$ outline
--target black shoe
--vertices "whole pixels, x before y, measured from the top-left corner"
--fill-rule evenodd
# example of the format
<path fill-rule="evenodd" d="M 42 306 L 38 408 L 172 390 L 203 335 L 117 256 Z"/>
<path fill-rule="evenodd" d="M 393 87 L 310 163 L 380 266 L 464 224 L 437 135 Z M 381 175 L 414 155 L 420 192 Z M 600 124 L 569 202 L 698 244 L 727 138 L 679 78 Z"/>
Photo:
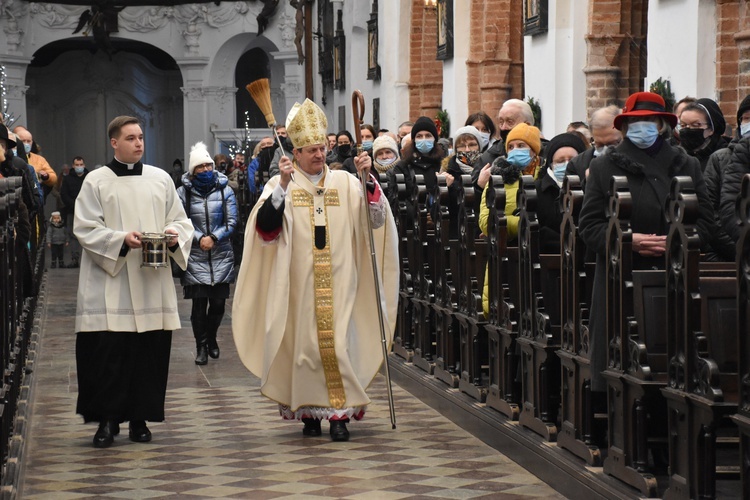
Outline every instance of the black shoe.
<path fill-rule="evenodd" d="M 114 442 L 114 438 L 119 432 L 119 424 L 112 420 L 105 420 L 99 423 L 99 427 L 93 439 L 93 446 L 97 448 L 106 448 L 111 446 Z"/>
<path fill-rule="evenodd" d="M 330 423 L 330 433 L 332 441 L 349 441 L 349 432 L 346 427 L 346 421 L 342 420 L 331 420 Z"/>
<path fill-rule="evenodd" d="M 129 424 L 129 439 L 134 442 L 147 442 L 151 441 L 152 437 L 150 430 L 147 427 L 145 421 L 141 420 L 132 420 Z"/>
<path fill-rule="evenodd" d="M 321 436 L 322 433 L 321 428 L 321 422 L 319 419 L 307 418 L 303 418 L 302 420 L 304 424 L 303 435 L 308 436 Z"/>
<path fill-rule="evenodd" d="M 57 268 L 57 265 L 56 261 L 52 261 L 51 266 L 52 270 L 53 269 Z"/>
<path fill-rule="evenodd" d="M 78 260 L 73 260 L 71 264 L 68 266 L 66 267 L 71 268 L 79 268 L 79 264 Z"/>
<path fill-rule="evenodd" d="M 195 365 L 206 365 L 208 361 L 208 349 L 205 343 L 197 346 L 197 354 L 195 360 Z"/>
<path fill-rule="evenodd" d="M 220 350 L 217 342 L 215 337 L 209 337 L 207 343 L 208 351 L 208 355 L 213 359 L 218 359 L 220 355 Z"/>

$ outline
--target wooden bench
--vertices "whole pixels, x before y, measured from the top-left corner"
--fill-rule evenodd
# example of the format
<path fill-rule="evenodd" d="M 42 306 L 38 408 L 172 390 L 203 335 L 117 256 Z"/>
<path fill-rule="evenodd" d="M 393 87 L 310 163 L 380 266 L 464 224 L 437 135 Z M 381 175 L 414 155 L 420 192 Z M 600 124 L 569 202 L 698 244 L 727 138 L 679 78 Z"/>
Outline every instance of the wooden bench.
<path fill-rule="evenodd" d="M 700 266 L 701 241 L 697 231 L 699 208 L 691 177 L 672 178 L 667 214 L 670 224 L 667 246 L 667 302 L 666 307 L 669 371 L 668 386 L 662 390 L 669 408 L 669 487 L 663 497 L 672 499 L 715 498 L 717 475 L 738 474 L 738 470 L 717 469 L 717 437 L 726 429 L 724 436 L 731 435 L 735 429 L 728 418 L 737 411 L 738 391 L 736 311 L 737 307 L 736 267 L 732 264 L 725 266 Z M 734 440 L 735 452 L 738 443 Z"/>
<path fill-rule="evenodd" d="M 740 467 L 742 482 L 742 498 L 750 498 L 750 339 L 746 336 L 750 329 L 750 175 L 745 175 L 742 180 L 741 189 L 737 204 L 737 213 L 742 225 L 740 236 L 737 245 L 737 255 L 736 266 L 738 279 L 737 284 L 737 315 L 739 367 L 738 372 L 739 401 L 738 412 L 733 418 L 740 431 Z"/>
<path fill-rule="evenodd" d="M 486 399 L 488 379 L 488 355 L 487 332 L 484 327 L 486 323 L 482 306 L 482 295 L 486 261 L 486 251 L 487 245 L 485 239 L 478 237 L 478 214 L 475 209 L 475 193 L 469 176 L 462 176 L 462 188 L 457 199 L 460 207 L 459 220 L 459 241 L 458 264 L 459 293 L 458 310 L 456 316 L 459 326 L 461 376 L 459 382 L 459 390 L 482 402 Z"/>
<path fill-rule="evenodd" d="M 586 266 L 585 258 L 586 250 L 577 230 L 578 216 L 584 199 L 579 176 L 566 176 L 563 182 L 561 197 L 561 208 L 563 215 L 561 231 L 561 348 L 557 353 L 561 361 L 562 374 L 561 389 L 561 425 L 557 441 L 558 445 L 586 461 L 589 465 L 600 466 L 602 461 L 601 451 L 595 443 L 595 424 L 606 424 L 606 412 L 603 416 L 596 415 L 592 402 L 591 385 L 591 357 L 588 324 L 588 314 L 593 286 L 593 265 Z"/>
<path fill-rule="evenodd" d="M 410 264 L 410 242 L 414 229 L 413 225 L 409 225 L 407 221 L 409 220 L 406 208 L 407 199 L 412 194 L 407 192 L 406 183 L 403 174 L 396 174 L 395 179 L 395 184 L 386 186 L 391 192 L 395 191 L 398 201 L 392 208 L 399 236 L 400 289 L 396 329 L 394 336 L 393 352 L 410 363 L 413 358 L 413 350 L 414 328 L 412 300 L 414 293 L 414 286 Z"/>
<path fill-rule="evenodd" d="M 434 204 L 432 213 L 437 215 L 434 219 L 434 237 L 431 244 L 433 259 L 432 269 L 434 269 L 435 299 L 433 306 L 435 317 L 436 357 L 434 376 L 454 388 L 458 387 L 461 370 L 459 359 L 460 348 L 459 341 L 459 328 L 456 316 L 458 297 L 455 283 L 458 278 L 458 239 L 450 239 L 450 214 L 448 208 L 449 193 L 444 177 L 438 176 L 433 194 Z M 462 179 L 458 176 L 453 182 L 461 185 Z"/>
<path fill-rule="evenodd" d="M 486 202 L 490 210 L 488 222 L 488 278 L 489 316 L 487 325 L 489 349 L 489 387 L 486 404 L 512 420 L 518 420 L 520 412 L 520 381 L 517 375 L 520 359 L 517 343 L 518 331 L 518 294 L 519 286 L 518 247 L 507 248 L 507 220 L 505 214 L 506 197 L 502 176 L 490 176 L 486 198 Z"/>
<path fill-rule="evenodd" d="M 560 401 L 560 360 L 555 352 L 560 348 L 560 255 L 540 255 L 539 250 L 539 226 L 536 214 L 537 191 L 532 176 L 523 176 L 519 182 L 518 199 L 519 217 L 519 270 L 520 274 L 519 293 L 519 335 L 517 341 L 521 349 L 522 403 L 519 423 L 550 441 L 555 441 L 557 436 L 557 417 Z"/>
<path fill-rule="evenodd" d="M 430 218 L 427 200 L 429 194 L 425 185 L 423 176 L 417 175 L 414 180 L 412 192 L 412 202 L 416 209 L 416 215 L 411 239 L 409 243 L 410 268 L 412 272 L 414 291 L 412 300 L 414 331 L 414 351 L 412 363 L 429 374 L 433 373 L 435 363 L 434 358 L 434 321 L 432 305 L 435 299 L 434 294 L 434 289 L 430 267 L 430 253 L 429 245 L 431 228 L 428 227 Z"/>

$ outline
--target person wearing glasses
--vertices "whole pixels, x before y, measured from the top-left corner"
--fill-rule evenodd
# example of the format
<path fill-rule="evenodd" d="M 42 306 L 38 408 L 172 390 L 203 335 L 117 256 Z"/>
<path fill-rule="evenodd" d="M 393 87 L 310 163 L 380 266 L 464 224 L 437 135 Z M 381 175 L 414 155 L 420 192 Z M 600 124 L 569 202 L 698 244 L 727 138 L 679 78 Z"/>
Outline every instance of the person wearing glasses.
<path fill-rule="evenodd" d="M 707 98 L 702 98 L 683 107 L 679 115 L 677 128 L 681 145 L 689 155 L 696 157 L 700 162 L 702 171 L 704 172 L 709 158 L 714 152 L 727 147 L 729 141 L 723 136 L 726 128 L 726 123 L 721 110 L 716 102 Z"/>
<path fill-rule="evenodd" d="M 232 244 L 232 237 L 238 221 L 238 210 L 234 192 L 229 185 L 227 176 L 215 170 L 214 162 L 203 142 L 197 142 L 191 149 L 189 160 L 189 171 L 182 176 L 182 185 L 178 190 L 178 195 L 195 229 L 191 251 L 186 270 L 181 279 L 185 299 L 192 299 L 191 324 L 196 344 L 195 365 L 206 365 L 209 357 L 219 359 L 220 351 L 217 341 L 217 333 L 224 316 L 226 299 L 230 296 L 230 285 L 234 280 L 234 254 Z"/>

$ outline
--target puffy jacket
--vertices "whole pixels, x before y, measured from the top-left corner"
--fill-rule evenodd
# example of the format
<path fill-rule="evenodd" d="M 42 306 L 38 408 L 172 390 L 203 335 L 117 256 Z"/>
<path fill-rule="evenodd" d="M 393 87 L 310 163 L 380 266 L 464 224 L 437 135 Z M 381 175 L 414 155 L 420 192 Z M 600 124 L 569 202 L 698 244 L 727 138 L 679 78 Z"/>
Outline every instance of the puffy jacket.
<path fill-rule="evenodd" d="M 742 179 L 744 175 L 750 173 L 750 137 L 743 137 L 736 143 L 729 161 L 723 172 L 723 181 L 721 185 L 720 206 L 719 215 L 724 229 L 734 242 L 738 241 L 740 234 L 739 220 L 735 213 L 735 202 L 740 193 Z"/>
<path fill-rule="evenodd" d="M 207 285 L 214 285 L 222 283 L 230 283 L 234 281 L 234 258 L 231 240 L 238 218 L 236 199 L 233 191 L 228 185 L 228 179 L 223 173 L 216 172 L 217 180 L 215 186 L 204 196 L 194 188 L 187 172 L 182 176 L 182 185 L 177 192 L 195 229 L 193 242 L 187 268 L 181 280 L 183 286 L 200 284 Z M 211 234 L 217 239 L 212 251 L 203 251 L 200 247 L 200 238 Z M 189 207 L 186 206 L 186 196 L 189 200 Z"/>
<path fill-rule="evenodd" d="M 733 152 L 738 140 L 734 138 L 727 148 L 716 151 L 709 157 L 703 173 L 710 201 L 714 209 L 714 217 L 716 230 L 714 239 L 710 242 L 711 250 L 706 254 L 705 259 L 711 261 L 722 261 L 733 262 L 735 258 L 735 243 L 722 225 L 720 217 L 721 193 L 725 172 L 731 161 Z"/>

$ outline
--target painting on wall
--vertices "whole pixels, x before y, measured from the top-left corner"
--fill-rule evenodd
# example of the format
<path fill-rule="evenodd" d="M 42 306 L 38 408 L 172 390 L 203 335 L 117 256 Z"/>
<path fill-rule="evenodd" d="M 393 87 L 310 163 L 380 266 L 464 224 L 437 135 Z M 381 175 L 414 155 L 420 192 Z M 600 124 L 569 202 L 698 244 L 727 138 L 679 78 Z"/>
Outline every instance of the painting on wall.
<path fill-rule="evenodd" d="M 381 77 L 380 67 L 378 63 L 378 41 L 379 37 L 378 33 L 377 0 L 373 5 L 373 10 L 370 15 L 370 19 L 367 23 L 368 27 L 368 71 L 367 78 L 368 80 L 379 81 Z"/>
<path fill-rule="evenodd" d="M 532 36 L 546 33 L 548 30 L 548 0 L 524 0 L 524 35 Z"/>
<path fill-rule="evenodd" d="M 453 0 L 438 0 L 437 7 L 437 17 L 438 21 L 437 26 L 438 30 L 437 37 L 437 60 L 448 60 L 453 58 Z"/>

